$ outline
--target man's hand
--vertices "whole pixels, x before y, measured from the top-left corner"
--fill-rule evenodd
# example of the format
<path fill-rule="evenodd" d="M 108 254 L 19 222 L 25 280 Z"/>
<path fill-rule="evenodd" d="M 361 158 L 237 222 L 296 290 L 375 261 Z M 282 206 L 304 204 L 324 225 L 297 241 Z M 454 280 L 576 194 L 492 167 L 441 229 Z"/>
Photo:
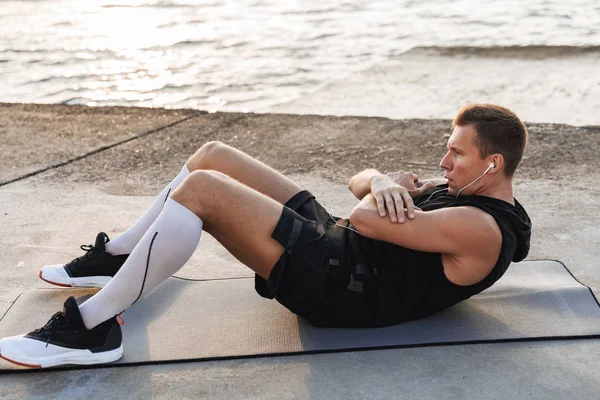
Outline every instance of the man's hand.
<path fill-rule="evenodd" d="M 419 177 L 415 174 L 410 172 L 405 172 L 401 170 L 397 172 L 387 173 L 386 175 L 399 185 L 407 189 L 409 194 L 412 199 L 414 199 L 424 192 L 426 190 L 431 188 L 435 186 L 435 182 L 428 182 L 420 186 L 418 186 Z"/>
<path fill-rule="evenodd" d="M 370 179 L 371 193 L 376 202 L 378 212 L 381 217 L 389 216 L 391 222 L 397 222 L 402 223 L 405 221 L 404 212 L 405 207 L 409 219 L 414 218 L 414 205 L 413 200 L 406 188 L 398 184 L 390 177 L 386 175 L 375 175 Z"/>

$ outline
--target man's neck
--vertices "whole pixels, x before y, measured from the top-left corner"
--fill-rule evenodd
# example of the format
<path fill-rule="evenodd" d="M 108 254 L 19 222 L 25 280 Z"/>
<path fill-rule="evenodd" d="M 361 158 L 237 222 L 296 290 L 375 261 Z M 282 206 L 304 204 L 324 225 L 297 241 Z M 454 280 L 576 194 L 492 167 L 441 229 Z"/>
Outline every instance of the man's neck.
<path fill-rule="evenodd" d="M 476 194 L 478 195 L 490 197 L 505 201 L 513 205 L 514 205 L 513 189 L 512 184 L 512 180 L 507 180 L 499 184 L 486 188 Z"/>

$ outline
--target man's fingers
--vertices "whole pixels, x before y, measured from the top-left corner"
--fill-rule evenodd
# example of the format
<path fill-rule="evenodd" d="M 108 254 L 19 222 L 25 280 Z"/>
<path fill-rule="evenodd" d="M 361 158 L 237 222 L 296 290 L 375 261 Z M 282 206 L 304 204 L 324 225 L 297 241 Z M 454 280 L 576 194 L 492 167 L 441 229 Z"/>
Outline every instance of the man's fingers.
<path fill-rule="evenodd" d="M 396 207 L 397 221 L 401 223 L 404 222 L 404 204 L 402 198 L 400 194 L 396 194 L 394 197 L 395 207 Z"/>
<path fill-rule="evenodd" d="M 420 194 L 421 194 L 425 191 L 434 187 L 436 185 L 432 182 L 428 182 L 424 184 L 424 185 L 419 188 L 418 187 L 419 193 Z"/>
<path fill-rule="evenodd" d="M 413 219 L 415 215 L 414 214 L 414 203 L 411 197 L 408 193 L 407 191 L 402 191 L 401 193 L 404 200 L 404 204 L 405 204 L 407 210 L 407 214 L 409 219 Z"/>
<path fill-rule="evenodd" d="M 378 211 L 380 216 L 383 217 L 386 215 L 385 210 L 385 206 L 383 201 L 383 197 L 382 195 L 378 195 L 375 197 Z"/>
<path fill-rule="evenodd" d="M 394 202 L 392 196 L 388 193 L 387 193 L 383 196 L 385 197 L 385 201 L 391 222 L 396 222 L 397 218 L 396 216 L 396 212 Z"/>
<path fill-rule="evenodd" d="M 412 177 L 414 182 L 417 182 L 419 179 L 417 175 L 413 173 L 411 173 Z"/>

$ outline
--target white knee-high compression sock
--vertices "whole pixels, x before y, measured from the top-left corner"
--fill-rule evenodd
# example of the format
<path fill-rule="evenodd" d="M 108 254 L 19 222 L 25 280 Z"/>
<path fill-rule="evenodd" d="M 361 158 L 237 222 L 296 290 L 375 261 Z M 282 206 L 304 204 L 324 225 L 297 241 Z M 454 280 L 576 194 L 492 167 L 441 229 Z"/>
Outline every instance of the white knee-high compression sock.
<path fill-rule="evenodd" d="M 137 244 L 144 234 L 160 213 L 170 193 L 176 189 L 190 173 L 186 163 L 177 176 L 166 186 L 139 220 L 125 231 L 115 238 L 106 243 L 106 251 L 113 255 L 126 254 L 130 254 L 133 249 Z"/>
<path fill-rule="evenodd" d="M 154 222 L 148 229 L 120 269 L 104 288 L 80 306 L 80 310 L 85 326 L 90 329 L 124 311 L 139 299 L 180 269 L 192 256 L 199 243 L 203 222 L 197 215 L 168 196 L 162 211 Z"/>

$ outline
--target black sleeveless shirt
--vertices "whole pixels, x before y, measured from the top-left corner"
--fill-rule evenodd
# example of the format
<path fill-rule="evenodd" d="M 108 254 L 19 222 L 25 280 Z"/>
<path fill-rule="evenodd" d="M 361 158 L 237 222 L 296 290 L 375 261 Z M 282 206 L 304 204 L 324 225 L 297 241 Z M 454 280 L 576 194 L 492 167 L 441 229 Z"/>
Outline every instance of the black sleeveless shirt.
<path fill-rule="evenodd" d="M 357 243 L 361 250 L 360 257 L 374 268 L 377 284 L 377 320 L 381 325 L 394 324 L 406 320 L 424 318 L 466 299 L 488 288 L 503 275 L 512 261 L 517 262 L 522 260 L 527 256 L 530 246 L 531 222 L 526 212 L 516 199 L 514 205 L 498 199 L 478 195 L 456 197 L 447 194 L 447 185 L 442 185 L 428 190 L 414 200 L 415 205 L 425 211 L 448 207 L 467 206 L 479 208 L 492 216 L 499 226 L 502 236 L 502 245 L 499 257 L 492 271 L 481 281 L 472 285 L 464 286 L 456 285 L 447 279 L 442 262 L 441 253 L 430 253 L 408 249 L 391 243 L 369 239 L 357 234 L 348 236 L 347 240 Z"/>

